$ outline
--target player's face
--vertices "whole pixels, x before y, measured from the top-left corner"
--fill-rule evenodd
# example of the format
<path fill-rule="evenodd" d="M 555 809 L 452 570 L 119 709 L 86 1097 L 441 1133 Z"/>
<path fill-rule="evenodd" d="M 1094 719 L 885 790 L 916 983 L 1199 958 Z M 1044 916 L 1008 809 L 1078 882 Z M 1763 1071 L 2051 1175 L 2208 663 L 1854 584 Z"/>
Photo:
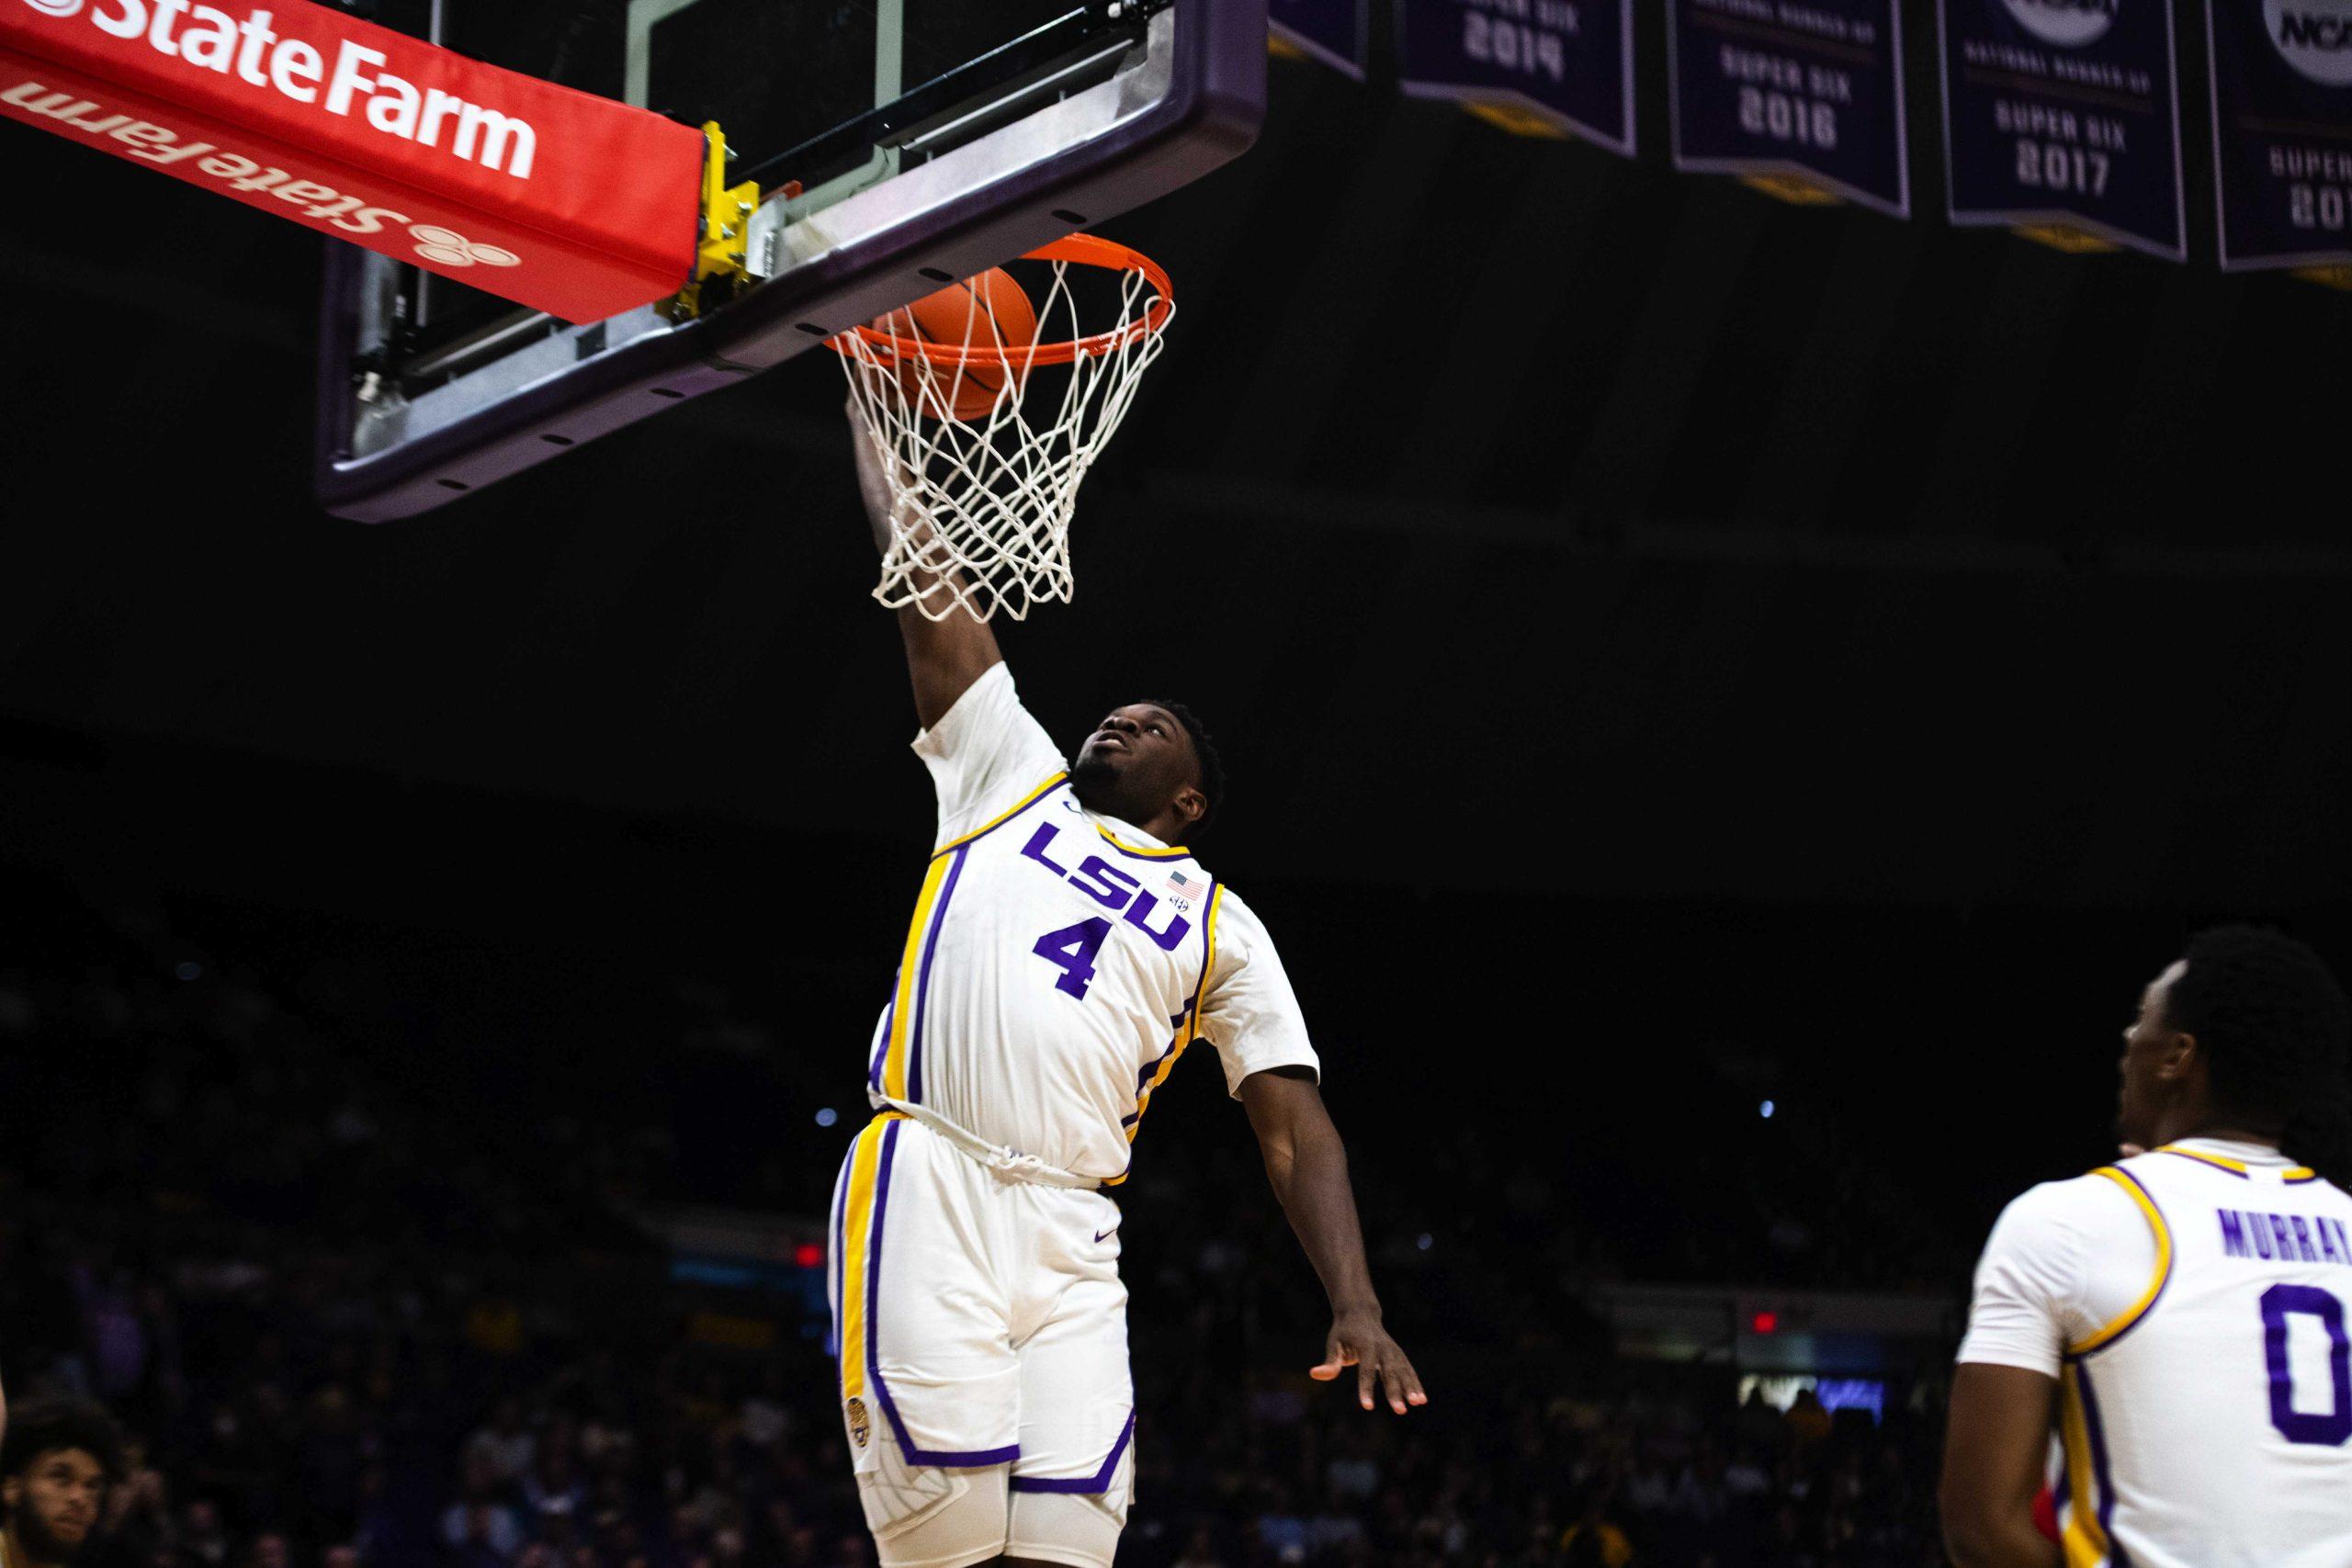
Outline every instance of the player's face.
<path fill-rule="evenodd" d="M 1189 735 L 1172 715 L 1152 704 L 1135 704 L 1112 711 L 1080 746 L 1073 773 L 1080 785 L 1125 807 L 1114 813 L 1130 818 L 1155 816 L 1182 790 L 1193 784 L 1198 768 Z"/>
<path fill-rule="evenodd" d="M 2177 960 L 2144 989 L 2137 1016 L 2124 1033 L 2125 1049 L 2120 1063 L 2121 1082 L 2117 1123 L 2118 1135 L 2125 1142 L 2150 1147 L 2157 1142 L 2156 1127 L 2168 1092 L 2159 1065 L 2172 1055 L 2179 1035 L 2169 1022 L 2166 1000 L 2171 986 L 2186 967 Z"/>
<path fill-rule="evenodd" d="M 36 1562 L 70 1562 L 79 1555 L 96 1526 L 104 1492 L 104 1472 L 95 1456 L 76 1448 L 39 1455 L 28 1472 L 8 1481 L 6 1491 L 17 1534 Z"/>

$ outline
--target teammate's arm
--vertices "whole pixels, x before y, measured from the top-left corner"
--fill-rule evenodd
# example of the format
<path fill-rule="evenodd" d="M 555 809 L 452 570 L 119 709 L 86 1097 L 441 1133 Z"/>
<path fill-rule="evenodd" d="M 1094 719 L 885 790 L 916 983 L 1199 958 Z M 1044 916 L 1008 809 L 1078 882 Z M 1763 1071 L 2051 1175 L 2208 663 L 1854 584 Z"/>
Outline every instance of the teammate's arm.
<path fill-rule="evenodd" d="M 1957 1366 L 1952 1389 L 1939 1500 L 1946 1546 L 1957 1568 L 2055 1568 L 2063 1562 L 2059 1547 L 2041 1531 L 2033 1517 L 2049 1450 L 2056 1382 L 2033 1369 L 1970 1361 Z"/>
<path fill-rule="evenodd" d="M 1419 1380 L 1406 1355 L 1382 1326 L 1382 1311 L 1371 1282 L 1342 1142 L 1326 1109 L 1311 1071 L 1280 1066 L 1244 1077 L 1238 1090 L 1260 1145 L 1272 1186 L 1329 1298 L 1333 1317 L 1323 1362 L 1309 1371 L 1317 1381 L 1334 1381 L 1349 1364 L 1357 1367 L 1359 1403 L 1369 1411 L 1380 1393 L 1398 1416 L 1428 1400 Z"/>
<path fill-rule="evenodd" d="M 933 621 L 911 603 L 897 610 L 908 658 L 919 720 L 926 729 L 935 724 L 979 677 L 1002 659 L 989 626 L 960 602 L 943 620 Z M 853 398 L 850 408 L 853 445 L 860 491 L 878 550 L 888 551 L 893 500 L 883 465 L 888 460 L 864 412 Z M 911 585 L 922 595 L 941 580 L 918 569 L 911 576 Z"/>

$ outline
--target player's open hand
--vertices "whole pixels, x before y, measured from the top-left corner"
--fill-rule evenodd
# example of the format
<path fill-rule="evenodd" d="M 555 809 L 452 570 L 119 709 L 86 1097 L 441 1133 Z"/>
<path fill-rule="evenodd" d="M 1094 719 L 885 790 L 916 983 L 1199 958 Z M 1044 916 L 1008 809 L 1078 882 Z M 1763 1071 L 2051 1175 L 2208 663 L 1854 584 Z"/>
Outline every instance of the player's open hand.
<path fill-rule="evenodd" d="M 1374 1408 L 1376 1395 L 1384 1395 L 1393 1412 L 1401 1416 L 1410 1407 L 1426 1404 L 1428 1398 L 1418 1375 L 1402 1348 L 1389 1337 L 1375 1311 L 1340 1314 L 1329 1332 L 1324 1361 L 1310 1369 L 1309 1375 L 1317 1381 L 1331 1382 L 1339 1379 L 1346 1367 L 1357 1368 L 1359 1404 L 1367 1411 Z"/>

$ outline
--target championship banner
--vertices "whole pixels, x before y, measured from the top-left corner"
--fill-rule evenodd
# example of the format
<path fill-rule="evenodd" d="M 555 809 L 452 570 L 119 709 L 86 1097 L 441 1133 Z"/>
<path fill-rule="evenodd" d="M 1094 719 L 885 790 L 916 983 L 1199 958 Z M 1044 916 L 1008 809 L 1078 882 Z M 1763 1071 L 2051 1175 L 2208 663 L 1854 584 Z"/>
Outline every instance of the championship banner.
<path fill-rule="evenodd" d="M 1277 41 L 1360 81 L 1363 78 L 1368 0 L 1269 0 L 1270 28 Z"/>
<path fill-rule="evenodd" d="M 1668 14 L 1668 78 L 1674 165 L 1682 170 L 1738 175 L 1776 194 L 1802 201 L 1842 197 L 1898 218 L 1910 216 L 1899 6 L 1894 0 L 1672 0 Z"/>
<path fill-rule="evenodd" d="M 1626 157 L 1634 152 L 1632 0 L 1397 0 L 1397 53 L 1402 90 L 1415 96 L 1453 99 L 1509 130 L 1526 134 L 1572 133 Z"/>
<path fill-rule="evenodd" d="M 571 321 L 596 321 L 678 291 L 695 276 L 704 135 L 657 115 L 493 67 L 306 0 L 224 8 L 181 0 L 0 0 L 0 114 Z"/>
<path fill-rule="evenodd" d="M 1938 0 L 1950 216 L 1956 225 L 2007 225 L 2064 249 L 2132 248 L 2177 261 L 2187 256 L 2174 30 L 2169 0 Z"/>
<path fill-rule="evenodd" d="M 2222 261 L 2225 271 L 2272 268 L 2352 268 L 2352 0 L 2208 0 L 2207 10 Z"/>

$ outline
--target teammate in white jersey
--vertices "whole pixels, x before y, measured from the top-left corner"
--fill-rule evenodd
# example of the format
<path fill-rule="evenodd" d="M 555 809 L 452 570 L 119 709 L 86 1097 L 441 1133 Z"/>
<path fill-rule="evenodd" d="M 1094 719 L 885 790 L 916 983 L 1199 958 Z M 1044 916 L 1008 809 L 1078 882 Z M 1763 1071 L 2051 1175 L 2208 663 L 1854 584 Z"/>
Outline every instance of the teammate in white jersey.
<path fill-rule="evenodd" d="M 2347 999 L 2310 948 L 2275 932 L 2234 926 L 2204 932 L 2147 989 L 2126 1039 L 2118 1129 L 2126 1157 L 2081 1178 L 2037 1186 L 2008 1205 L 1984 1248 L 1953 1386 L 1941 1496 L 1947 1543 L 1961 1568 L 2346 1568 L 2352 1558 L 2352 1201 L 2337 1185 L 2352 1139 Z M 2056 1449 L 2056 1543 L 2041 1531 L 2034 1510 Z"/>
<path fill-rule="evenodd" d="M 939 827 L 891 996 L 875 1032 L 866 1074 L 876 1118 L 854 1142 L 832 1200 L 831 1278 L 845 1421 L 865 1514 L 885 1568 L 955 1568 L 987 1562 L 1109 1568 L 1132 1496 L 1136 1426 L 1118 1259 L 1119 1209 L 1101 1190 L 1126 1178 L 1131 1145 L 1152 1097 L 1190 1043 L 1208 1043 L 1257 1134 L 1274 1190 L 1329 1295 L 1334 1321 L 1314 1377 L 1329 1382 L 1353 1365 L 1363 1408 L 1381 1397 L 1399 1415 L 1426 1400 L 1415 1370 L 1385 1330 L 1368 1272 L 1341 1143 L 1319 1099 L 1317 1062 L 1275 949 L 1256 917 L 1182 844 L 1216 807 L 1222 782 L 1213 746 L 1182 705 L 1141 702 L 1114 710 L 1069 761 L 1022 706 L 988 626 L 960 610 L 936 624 L 911 607 L 899 610 L 922 730 L 915 743 L 938 788 Z M 861 486 L 879 541 L 891 506 L 872 434 L 852 411 Z"/>

